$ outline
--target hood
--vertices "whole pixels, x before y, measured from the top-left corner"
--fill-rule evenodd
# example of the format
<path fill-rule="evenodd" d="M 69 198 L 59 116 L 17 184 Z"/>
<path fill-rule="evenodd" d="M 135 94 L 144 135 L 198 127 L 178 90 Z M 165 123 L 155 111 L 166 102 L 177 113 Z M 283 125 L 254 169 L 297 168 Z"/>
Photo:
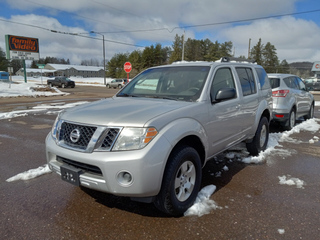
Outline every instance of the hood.
<path fill-rule="evenodd" d="M 118 126 L 123 126 L 142 127 L 144 124 L 152 119 L 190 104 L 191 103 L 186 102 L 167 100 L 159 99 L 127 97 L 114 97 L 78 106 L 68 109 L 62 113 L 61 118 L 68 121 L 93 125 Z"/>

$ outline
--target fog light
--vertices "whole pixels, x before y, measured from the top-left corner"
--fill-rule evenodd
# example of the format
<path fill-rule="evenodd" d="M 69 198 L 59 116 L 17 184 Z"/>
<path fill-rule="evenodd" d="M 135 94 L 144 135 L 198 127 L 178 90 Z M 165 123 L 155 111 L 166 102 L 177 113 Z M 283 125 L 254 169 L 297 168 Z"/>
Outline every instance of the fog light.
<path fill-rule="evenodd" d="M 133 176 L 131 175 L 132 174 L 126 171 L 121 171 L 123 172 L 119 172 L 117 176 L 117 181 L 118 181 L 120 185 L 124 186 L 128 186 L 132 184 L 133 180 Z"/>

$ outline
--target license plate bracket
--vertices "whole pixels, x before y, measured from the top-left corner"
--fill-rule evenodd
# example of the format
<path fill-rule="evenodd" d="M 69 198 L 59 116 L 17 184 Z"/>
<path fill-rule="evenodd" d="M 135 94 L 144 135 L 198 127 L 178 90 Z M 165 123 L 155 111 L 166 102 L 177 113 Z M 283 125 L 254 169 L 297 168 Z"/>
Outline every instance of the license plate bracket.
<path fill-rule="evenodd" d="M 82 170 L 69 165 L 62 165 L 60 168 L 61 175 L 61 179 L 76 186 L 80 186 L 80 175 L 82 172 Z"/>

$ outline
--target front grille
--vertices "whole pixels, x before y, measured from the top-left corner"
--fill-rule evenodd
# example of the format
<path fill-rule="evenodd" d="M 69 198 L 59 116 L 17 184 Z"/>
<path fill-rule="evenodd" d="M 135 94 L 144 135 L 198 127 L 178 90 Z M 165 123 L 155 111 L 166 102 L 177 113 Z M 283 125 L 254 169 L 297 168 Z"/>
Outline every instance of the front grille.
<path fill-rule="evenodd" d="M 57 157 L 57 161 L 62 162 L 60 163 L 65 163 L 79 169 L 81 169 L 87 172 L 88 172 L 100 175 L 102 176 L 102 172 L 99 167 L 94 166 L 89 164 L 86 164 L 78 162 L 68 159 L 58 156 Z"/>
<path fill-rule="evenodd" d="M 89 126 L 85 126 L 66 122 L 62 122 L 61 127 L 59 141 L 63 140 L 65 145 L 66 145 L 73 148 L 84 150 L 86 149 L 96 129 L 96 127 Z M 79 130 L 79 137 L 76 141 L 72 141 L 70 135 L 76 128 L 78 132 Z"/>
<path fill-rule="evenodd" d="M 112 146 L 120 130 L 119 128 L 110 128 L 110 130 L 109 128 L 106 136 L 103 141 L 101 145 L 101 149 L 104 150 L 110 150 L 110 149 Z"/>

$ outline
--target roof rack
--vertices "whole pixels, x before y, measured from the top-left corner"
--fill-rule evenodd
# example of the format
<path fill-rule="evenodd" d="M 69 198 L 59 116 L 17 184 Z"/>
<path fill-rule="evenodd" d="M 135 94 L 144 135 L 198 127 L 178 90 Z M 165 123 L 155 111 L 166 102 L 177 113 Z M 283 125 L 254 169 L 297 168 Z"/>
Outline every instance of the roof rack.
<path fill-rule="evenodd" d="M 257 64 L 256 60 L 250 59 L 237 58 L 233 57 L 222 57 L 221 59 L 216 61 L 217 62 L 235 62 L 246 63 Z"/>

